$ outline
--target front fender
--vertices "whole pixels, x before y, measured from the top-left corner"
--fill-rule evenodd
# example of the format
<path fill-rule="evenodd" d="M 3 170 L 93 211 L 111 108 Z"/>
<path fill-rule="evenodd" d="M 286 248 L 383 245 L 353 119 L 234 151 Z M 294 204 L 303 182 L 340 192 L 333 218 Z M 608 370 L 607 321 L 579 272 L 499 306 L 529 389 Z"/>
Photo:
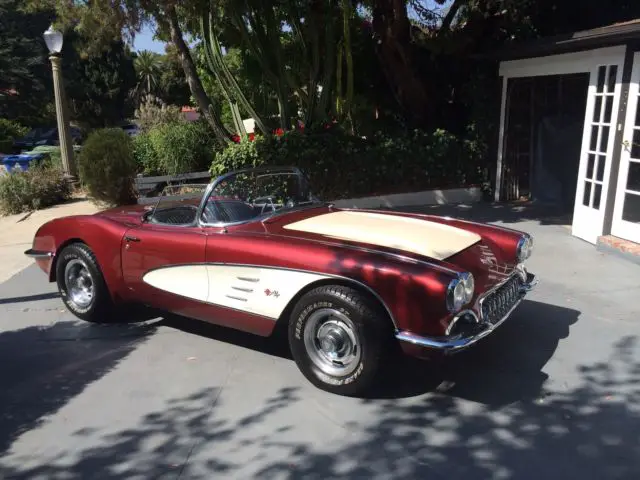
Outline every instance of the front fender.
<path fill-rule="evenodd" d="M 48 276 L 50 282 L 56 281 L 56 266 L 58 257 L 61 250 L 68 245 L 75 242 L 85 243 L 93 252 L 104 277 L 113 300 L 116 301 L 122 297 L 123 288 L 123 278 L 121 266 L 121 242 L 127 227 L 102 216 L 85 216 L 72 216 L 55 219 L 44 224 L 39 228 L 34 236 L 32 250 L 40 252 L 50 253 L 50 257 L 36 259 L 36 263 Z"/>

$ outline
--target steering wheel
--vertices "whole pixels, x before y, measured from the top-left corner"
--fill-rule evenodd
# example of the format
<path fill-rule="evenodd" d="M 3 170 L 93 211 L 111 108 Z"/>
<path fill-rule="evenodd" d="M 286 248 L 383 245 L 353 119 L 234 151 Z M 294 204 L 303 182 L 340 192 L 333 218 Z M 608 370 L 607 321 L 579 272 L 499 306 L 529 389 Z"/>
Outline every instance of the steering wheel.
<path fill-rule="evenodd" d="M 270 205 L 273 213 L 274 211 L 275 213 L 276 209 L 271 195 L 267 196 L 257 197 L 252 201 L 253 204 L 260 203 L 262 200 L 265 204 L 263 205 L 260 213 L 261 215 L 264 213 L 267 206 L 267 201 Z"/>

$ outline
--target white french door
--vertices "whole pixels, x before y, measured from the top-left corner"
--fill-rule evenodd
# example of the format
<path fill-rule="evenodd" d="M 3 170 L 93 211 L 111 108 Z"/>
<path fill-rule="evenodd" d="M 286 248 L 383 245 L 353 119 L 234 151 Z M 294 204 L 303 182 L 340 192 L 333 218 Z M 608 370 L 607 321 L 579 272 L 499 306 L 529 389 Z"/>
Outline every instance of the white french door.
<path fill-rule="evenodd" d="M 640 243 L 640 53 L 635 53 L 629 93 L 623 138 L 623 143 L 621 155 L 611 233 L 615 236 L 631 241 Z"/>
<path fill-rule="evenodd" d="M 584 127 L 581 155 L 572 226 L 572 235 L 594 244 L 603 231 L 606 201 L 609 191 L 611 163 L 620 97 L 622 69 L 624 54 L 608 60 L 606 64 L 599 65 L 591 70 Z"/>

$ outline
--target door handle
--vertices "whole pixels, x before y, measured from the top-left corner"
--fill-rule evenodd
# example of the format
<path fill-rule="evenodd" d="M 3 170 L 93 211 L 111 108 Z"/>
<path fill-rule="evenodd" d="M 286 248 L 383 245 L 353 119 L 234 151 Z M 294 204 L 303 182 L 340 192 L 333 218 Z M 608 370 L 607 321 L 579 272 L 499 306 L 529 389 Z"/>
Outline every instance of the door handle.
<path fill-rule="evenodd" d="M 140 239 L 137 237 L 126 235 L 125 237 L 125 241 L 130 242 L 140 242 Z"/>

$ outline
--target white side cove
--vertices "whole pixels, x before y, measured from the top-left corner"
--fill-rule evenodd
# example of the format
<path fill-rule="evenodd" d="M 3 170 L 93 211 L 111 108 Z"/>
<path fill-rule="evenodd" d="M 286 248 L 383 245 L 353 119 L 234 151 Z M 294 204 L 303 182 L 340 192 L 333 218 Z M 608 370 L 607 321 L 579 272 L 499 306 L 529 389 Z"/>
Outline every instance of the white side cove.
<path fill-rule="evenodd" d="M 292 298 L 303 288 L 313 282 L 327 277 L 322 275 L 283 269 L 211 264 L 172 266 L 156 269 L 144 275 L 143 281 L 161 290 L 196 300 L 263 316 L 274 319 L 278 318 Z"/>
<path fill-rule="evenodd" d="M 443 260 L 465 249 L 481 240 L 480 236 L 475 233 L 462 229 L 422 219 L 405 217 L 387 214 L 351 211 L 340 211 L 316 216 L 301 221 L 286 225 L 285 229 L 314 233 L 333 238 L 364 243 L 382 247 L 388 247 L 425 256 L 439 260 Z"/>

